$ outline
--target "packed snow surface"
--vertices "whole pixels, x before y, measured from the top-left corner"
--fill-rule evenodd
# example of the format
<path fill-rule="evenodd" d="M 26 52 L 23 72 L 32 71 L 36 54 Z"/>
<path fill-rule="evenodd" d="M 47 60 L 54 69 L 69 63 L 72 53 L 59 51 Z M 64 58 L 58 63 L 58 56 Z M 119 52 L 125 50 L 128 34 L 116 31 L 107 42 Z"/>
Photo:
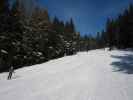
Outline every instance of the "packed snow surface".
<path fill-rule="evenodd" d="M 133 52 L 126 50 L 116 50 L 110 51 L 104 50 L 100 49 L 102 50 L 94 50 L 87 52 L 83 52 L 79 53 L 76 55 L 72 56 L 68 56 L 58 59 L 49 61 L 49 62 L 42 64 L 24 68 L 16 70 L 14 74 L 13 75 L 12 80 L 7 80 L 8 73 L 4 73 L 0 74 L 0 100 L 133 100 Z"/>

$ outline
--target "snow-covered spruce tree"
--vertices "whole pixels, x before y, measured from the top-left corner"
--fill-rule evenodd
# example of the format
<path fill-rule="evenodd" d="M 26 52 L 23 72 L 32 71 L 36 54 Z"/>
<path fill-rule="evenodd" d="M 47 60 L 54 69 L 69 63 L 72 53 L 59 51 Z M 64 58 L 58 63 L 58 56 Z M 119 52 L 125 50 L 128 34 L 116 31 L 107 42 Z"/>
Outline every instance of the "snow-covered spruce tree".
<path fill-rule="evenodd" d="M 118 21 L 119 22 L 118 26 L 119 24 L 118 28 L 119 26 L 119 42 L 120 48 L 129 48 L 133 47 L 133 33 L 132 35 L 133 31 L 133 20 L 132 22 L 133 18 L 133 4 L 130 4 L 128 8 L 124 10 L 126 11 L 123 12 L 123 14 L 119 15 L 119 19 L 115 21 Z"/>
<path fill-rule="evenodd" d="M 11 42 L 10 41 L 11 48 L 12 46 L 11 50 L 9 49 L 10 58 L 8 59 L 11 59 L 11 65 L 15 67 L 16 68 L 22 67 L 23 65 L 23 61 L 25 54 L 24 56 L 24 52 L 22 48 L 23 48 L 23 39 L 24 23 L 24 9 L 21 5 L 18 0 L 16 0 L 12 6 L 11 10 L 10 11 L 10 27 L 8 28 L 9 30 L 9 34 L 8 36 Z"/>
<path fill-rule="evenodd" d="M 132 48 L 133 46 L 133 34 L 132 36 L 133 30 L 133 20 L 132 22 L 133 18 L 133 4 L 130 4 L 128 8 L 124 10 L 124 12 L 118 15 L 118 17 L 113 19 L 111 18 L 108 19 L 106 24 L 105 33 L 106 39 L 105 39 L 106 41 L 106 45 L 107 43 L 109 47 L 116 46 L 114 47 L 121 48 Z"/>
<path fill-rule="evenodd" d="M 50 22 L 48 13 L 46 9 L 36 8 L 32 13 L 32 17 L 31 15 L 29 23 L 28 27 L 29 25 L 28 36 L 29 34 L 28 38 L 29 36 L 28 41 L 29 47 L 33 48 L 32 49 L 31 53 L 30 51 L 31 58 L 33 61 L 33 63 L 39 63 L 45 61 L 49 60 L 48 59 L 48 54 L 49 50 L 48 49 L 49 47 L 47 46 L 49 39 L 48 40 L 48 35 L 49 35 L 51 31 L 50 26 L 51 28 L 51 22 Z"/>
<path fill-rule="evenodd" d="M 103 48 L 107 47 L 107 35 L 105 31 L 103 30 L 99 33 L 98 31 L 96 38 L 97 43 L 98 47 L 99 48 Z"/>
<path fill-rule="evenodd" d="M 77 50 L 77 48 L 76 48 L 78 43 L 77 42 L 79 34 L 77 34 L 75 30 L 75 26 L 72 18 L 71 17 L 70 21 L 66 22 L 65 27 L 64 33 L 65 47 L 66 54 L 69 55 L 75 54 Z"/>
<path fill-rule="evenodd" d="M 8 59 L 8 50 L 7 52 L 8 48 L 8 44 L 10 43 L 8 36 L 9 31 L 8 28 L 10 27 L 9 20 L 9 12 L 10 14 L 9 9 L 9 4 L 8 0 L 1 0 L 0 3 L 0 71 L 4 71 L 8 69 L 8 63 L 6 62 L 10 61 Z"/>
<path fill-rule="evenodd" d="M 5 4 L 8 2 L 3 2 L 1 1 L 0 15 L 0 19 L 3 19 L 0 23 L 1 28 L 0 31 L 0 45 L 1 55 L 2 55 L 0 59 L 0 63 L 8 67 L 4 67 L 4 70 L 9 68 L 10 66 L 14 66 L 15 68 L 19 68 L 25 66 L 33 65 L 36 64 L 41 63 L 48 60 L 61 57 L 65 55 L 70 55 L 75 53 L 79 50 L 80 36 L 80 35 L 76 33 L 74 23 L 72 19 L 69 21 L 64 25 L 64 21 L 59 21 L 56 17 L 53 22 L 51 22 L 47 10 L 42 8 L 36 7 L 36 9 L 31 9 L 31 14 L 27 14 L 27 11 L 25 7 L 24 3 L 21 3 L 20 0 L 15 0 L 11 8 L 12 9 L 8 9 L 8 4 Z M 5 65 L 3 61 L 5 61 L 7 65 Z"/>
<path fill-rule="evenodd" d="M 22 9 L 21 10 L 20 5 L 18 1 L 14 2 L 14 3 L 11 8 L 10 10 L 9 8 L 9 4 L 8 0 L 4 0 L 3 5 L 5 6 L 1 6 L 1 18 L 0 16 L 1 21 L 0 25 L 1 27 L 0 34 L 1 38 L 0 40 L 2 55 L 4 55 L 5 53 L 4 60 L 6 63 L 6 65 L 3 65 L 4 69 L 7 70 L 11 66 L 18 67 L 18 65 L 21 66 L 21 63 L 18 61 L 23 58 L 22 57 L 20 58 L 18 57 L 21 50 L 20 48 L 22 43 L 22 38 L 23 28 L 22 21 L 23 23 L 22 18 L 23 18 L 22 14 L 23 16 Z"/>
<path fill-rule="evenodd" d="M 57 53 L 57 57 L 61 57 L 64 56 L 65 52 L 65 45 L 64 47 L 65 43 L 64 34 L 65 25 L 64 27 L 64 22 L 59 20 L 56 16 L 55 16 L 53 20 L 52 26 L 52 30 L 53 29 L 58 40 L 57 43 L 57 49 L 58 47 Z"/>

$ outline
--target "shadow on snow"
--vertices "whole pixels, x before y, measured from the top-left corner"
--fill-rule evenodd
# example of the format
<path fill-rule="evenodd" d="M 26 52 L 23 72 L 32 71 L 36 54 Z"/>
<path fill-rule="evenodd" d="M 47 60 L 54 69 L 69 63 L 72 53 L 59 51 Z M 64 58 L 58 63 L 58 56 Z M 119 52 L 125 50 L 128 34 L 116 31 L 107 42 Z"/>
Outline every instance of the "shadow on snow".
<path fill-rule="evenodd" d="M 123 72 L 127 74 L 133 74 L 133 55 L 129 55 L 119 56 L 112 56 L 114 55 L 110 56 L 119 60 L 118 61 L 112 62 L 111 65 L 113 65 L 114 69 L 112 70 L 116 72 L 118 71 Z"/>

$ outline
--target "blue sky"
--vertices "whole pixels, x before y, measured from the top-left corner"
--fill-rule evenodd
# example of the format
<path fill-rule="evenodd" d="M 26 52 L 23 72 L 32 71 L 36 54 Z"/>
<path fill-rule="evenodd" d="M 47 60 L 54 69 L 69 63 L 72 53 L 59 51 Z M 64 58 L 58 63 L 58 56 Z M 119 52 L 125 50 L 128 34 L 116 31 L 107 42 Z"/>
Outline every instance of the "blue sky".
<path fill-rule="evenodd" d="M 105 26 L 106 20 L 108 17 L 114 17 L 124 10 L 128 5 L 129 3 L 133 3 L 133 0 L 40 0 L 40 5 L 48 9 L 49 13 L 51 17 L 57 16 L 60 19 L 66 21 L 70 19 L 72 17 L 76 26 L 76 30 L 80 32 L 82 35 L 87 34 L 93 34 L 93 35 L 97 32 L 103 30 Z"/>

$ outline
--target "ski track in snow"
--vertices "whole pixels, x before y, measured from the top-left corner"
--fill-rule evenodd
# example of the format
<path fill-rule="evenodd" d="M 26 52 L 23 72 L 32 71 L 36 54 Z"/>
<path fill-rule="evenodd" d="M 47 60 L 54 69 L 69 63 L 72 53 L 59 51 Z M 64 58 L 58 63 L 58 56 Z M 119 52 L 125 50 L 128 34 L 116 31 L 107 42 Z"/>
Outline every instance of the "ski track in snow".
<path fill-rule="evenodd" d="M 114 66 L 110 64 L 113 62 L 120 61 L 119 59 L 111 57 L 112 56 L 116 56 L 133 55 L 132 52 L 128 51 L 120 51 L 116 50 L 110 51 L 112 52 L 102 50 L 98 49 L 100 50 L 94 50 L 87 52 L 83 52 L 79 53 L 76 55 L 72 56 L 68 56 L 50 61 L 46 63 L 16 70 L 12 80 L 6 80 L 8 73 L 4 73 L 0 74 L 0 100 L 133 100 L 133 74 L 129 74 L 119 71 L 114 71 Z"/>

